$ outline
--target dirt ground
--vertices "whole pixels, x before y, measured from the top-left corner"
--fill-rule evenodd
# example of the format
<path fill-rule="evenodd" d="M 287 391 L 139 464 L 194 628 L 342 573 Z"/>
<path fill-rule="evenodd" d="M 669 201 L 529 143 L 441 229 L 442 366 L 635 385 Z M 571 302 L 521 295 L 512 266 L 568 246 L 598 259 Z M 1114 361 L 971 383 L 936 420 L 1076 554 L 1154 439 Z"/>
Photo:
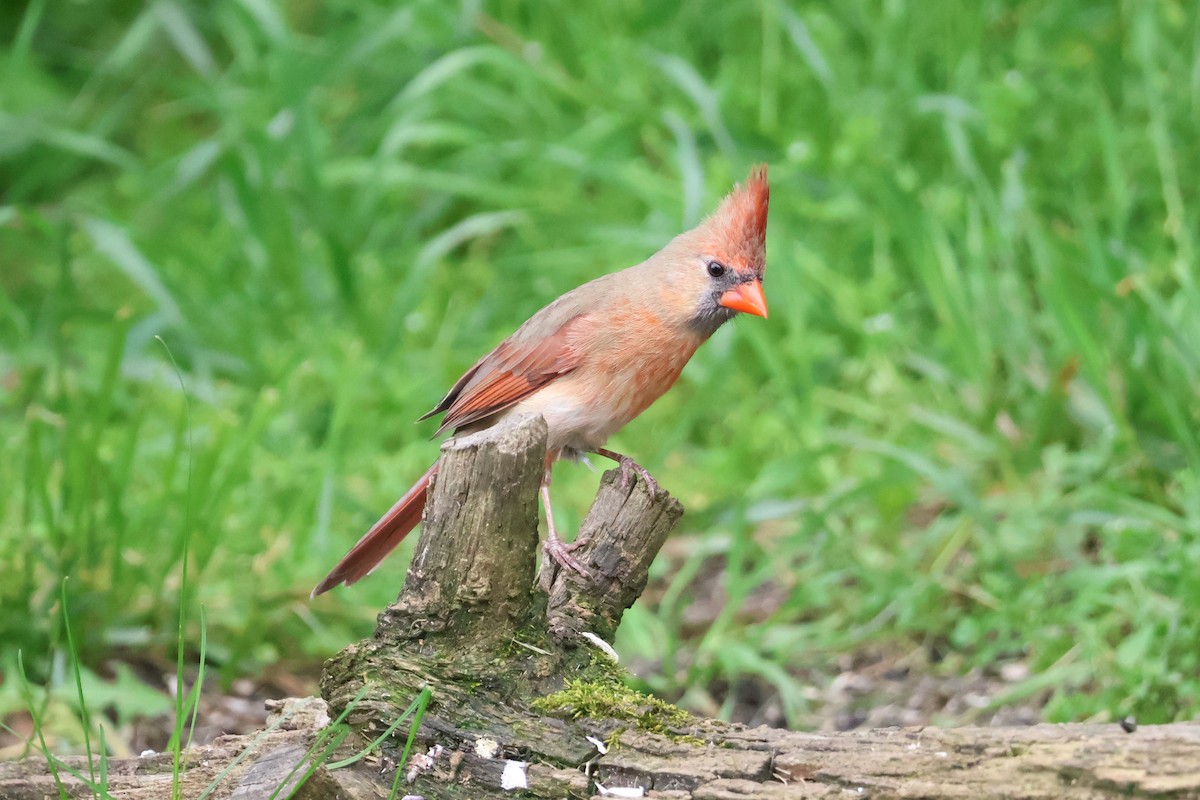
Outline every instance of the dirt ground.
<path fill-rule="evenodd" d="M 870 646 L 823 661 L 815 658 L 812 665 L 787 669 L 803 693 L 806 708 L 790 721 L 794 729 L 828 732 L 893 726 L 1030 725 L 1041 721 L 1041 710 L 1048 698 L 1044 692 L 1007 700 L 1014 686 L 1029 678 L 1029 667 L 1018 658 L 989 665 L 987 669 L 958 674 L 942 661 L 943 654 L 917 644 L 906 648 L 894 645 Z M 689 696 L 694 705 L 699 697 L 703 706 L 689 709 L 715 717 L 724 708 L 732 720 L 754 726 L 789 727 L 779 692 L 763 679 L 744 679 L 732 685 L 721 681 Z M 705 562 L 684 594 L 691 599 L 680 611 L 683 638 L 700 638 L 726 606 L 724 557 L 714 556 Z M 766 583 L 742 604 L 737 620 L 750 625 L 770 618 L 788 598 L 786 588 Z M 682 562 L 688 553 L 686 541 L 670 539 L 659 557 Z M 655 605 L 668 589 L 668 581 L 650 582 L 640 600 Z M 637 675 L 651 675 L 660 669 L 656 663 L 626 664 Z"/>

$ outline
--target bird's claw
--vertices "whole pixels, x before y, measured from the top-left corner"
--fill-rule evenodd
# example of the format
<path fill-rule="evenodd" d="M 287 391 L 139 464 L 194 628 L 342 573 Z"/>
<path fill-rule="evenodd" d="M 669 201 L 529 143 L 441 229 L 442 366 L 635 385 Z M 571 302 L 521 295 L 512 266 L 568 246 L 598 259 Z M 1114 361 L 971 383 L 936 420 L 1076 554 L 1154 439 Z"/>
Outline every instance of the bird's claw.
<path fill-rule="evenodd" d="M 663 496 L 664 492 L 655 478 L 643 467 L 627 456 L 621 456 L 617 461 L 620 477 L 620 488 L 624 491 L 628 491 L 632 486 L 634 474 L 641 477 L 652 500 L 658 501 Z"/>
<path fill-rule="evenodd" d="M 583 544 L 579 541 L 567 543 L 555 536 L 547 539 L 543 546 L 545 553 L 556 563 L 562 567 L 575 573 L 588 580 L 592 579 L 591 573 L 570 554 Z"/>

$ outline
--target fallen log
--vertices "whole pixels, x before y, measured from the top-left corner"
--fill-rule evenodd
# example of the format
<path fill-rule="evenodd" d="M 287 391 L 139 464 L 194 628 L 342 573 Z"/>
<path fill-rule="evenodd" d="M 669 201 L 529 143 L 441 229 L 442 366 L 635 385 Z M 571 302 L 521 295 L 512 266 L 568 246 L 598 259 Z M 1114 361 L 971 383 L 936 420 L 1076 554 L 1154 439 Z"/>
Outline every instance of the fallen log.
<path fill-rule="evenodd" d="M 949 800 L 1003 798 L 1200 798 L 1200 722 L 1141 727 L 1128 734 L 1117 724 L 1077 724 L 998 728 L 896 728 L 828 734 L 818 734 L 707 723 L 690 728 L 695 741 L 625 729 L 602 757 L 595 749 L 580 769 L 541 763 L 516 762 L 490 753 L 481 736 L 471 751 L 436 751 L 435 736 L 424 737 L 421 758 L 401 775 L 400 797 L 642 797 L 700 800 L 847 798 Z M 266 733 L 226 737 L 190 752 L 182 779 L 182 797 L 246 800 L 293 797 L 304 800 L 375 800 L 389 795 L 396 760 L 377 754 L 343 770 L 318 766 L 302 787 L 295 784 L 310 765 L 311 746 L 329 720 L 325 701 L 315 697 L 280 702 L 270 723 L 284 723 Z M 171 755 L 159 754 L 108 762 L 110 795 L 127 800 L 154 800 L 171 797 Z M 58 796 L 55 784 L 41 760 L 0 764 L 0 796 L 6 800 L 39 800 Z M 63 777 L 71 798 L 94 796 L 75 778 Z M 514 778 L 523 773 L 527 789 L 500 790 L 506 772 Z M 86 775 L 87 759 L 71 756 L 66 764 Z"/>

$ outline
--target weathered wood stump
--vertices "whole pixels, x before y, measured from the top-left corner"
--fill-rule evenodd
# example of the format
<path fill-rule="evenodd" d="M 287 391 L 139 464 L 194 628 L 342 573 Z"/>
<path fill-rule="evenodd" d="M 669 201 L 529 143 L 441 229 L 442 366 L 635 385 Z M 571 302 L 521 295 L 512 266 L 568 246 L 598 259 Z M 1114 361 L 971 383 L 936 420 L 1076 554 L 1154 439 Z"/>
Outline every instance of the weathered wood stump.
<path fill-rule="evenodd" d="M 585 542 L 573 554 L 594 576 L 590 581 L 545 563 L 539 587 L 533 584 L 538 549 L 536 494 L 545 445 L 545 424 L 537 418 L 446 443 L 410 572 L 398 600 L 380 615 L 375 637 L 351 646 L 327 662 L 321 688 L 326 700 L 307 698 L 283 703 L 272 726 L 258 735 L 225 738 L 191 753 L 182 784 L 182 797 L 246 800 L 293 796 L 302 800 L 368 800 L 389 796 L 407 725 L 378 753 L 340 770 L 316 765 L 305 783 L 298 782 L 313 760 L 311 749 L 330 717 L 346 710 L 361 738 L 345 741 L 334 759 L 351 754 L 390 725 L 424 687 L 433 693 L 398 798 L 645 797 L 702 800 L 836 798 L 1200 798 L 1200 723 L 1142 727 L 1128 734 L 1118 725 L 1042 725 L 1026 728 L 894 729 L 823 734 L 754 729 L 693 718 L 666 704 L 627 690 L 603 646 L 644 586 L 649 564 L 683 511 L 672 498 L 651 496 L 642 482 L 608 472 L 580 533 Z M 131 800 L 171 796 L 170 756 L 157 755 L 108 763 L 108 792 Z M 43 761 L 0 764 L 0 798 L 21 800 L 58 795 Z M 94 796 L 81 782 L 67 776 L 65 786 L 73 798 Z M 82 773 L 87 763 L 78 757 L 67 761 Z"/>
<path fill-rule="evenodd" d="M 621 721 L 571 720 L 537 712 L 533 705 L 564 689 L 568 680 L 633 697 L 621 688 L 619 671 L 605 650 L 624 612 L 644 589 L 649 565 L 683 512 L 678 502 L 664 494 L 653 498 L 639 477 L 610 470 L 581 529 L 574 556 L 591 574 L 591 581 L 544 559 L 540 587 L 533 580 L 539 552 L 537 492 L 543 468 L 547 427 L 540 418 L 526 418 L 494 430 L 452 440 L 443 445 L 442 464 L 431 488 L 420 539 L 400 598 L 380 615 L 374 638 L 349 647 L 326 664 L 321 690 L 336 715 L 357 698 L 348 720 L 355 725 L 386 727 L 424 686 L 433 689 L 433 703 L 423 722 L 429 740 L 458 755 L 451 781 L 445 773 L 419 779 L 416 794 L 432 797 L 452 794 L 468 784 L 476 798 L 499 792 L 505 767 L 511 781 L 525 781 L 543 796 L 589 796 L 589 778 L 578 768 L 598 753 L 588 737 L 610 736 Z"/>

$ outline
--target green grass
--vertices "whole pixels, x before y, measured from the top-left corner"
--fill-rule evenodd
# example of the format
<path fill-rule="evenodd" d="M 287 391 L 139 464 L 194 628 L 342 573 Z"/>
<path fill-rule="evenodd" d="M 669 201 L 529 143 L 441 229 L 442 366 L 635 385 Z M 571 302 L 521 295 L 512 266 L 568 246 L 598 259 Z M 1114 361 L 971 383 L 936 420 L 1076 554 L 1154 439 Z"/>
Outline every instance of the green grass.
<path fill-rule="evenodd" d="M 402 557 L 356 587 L 308 602 L 309 588 L 435 455 L 431 424 L 411 425 L 468 365 L 544 303 L 588 278 L 639 260 L 708 210 L 754 161 L 770 163 L 773 194 L 768 240 L 771 318 L 728 325 L 696 357 L 676 389 L 614 440 L 683 500 L 688 554 L 660 607 L 632 612 L 617 644 L 624 654 L 661 664 L 645 681 L 671 698 L 754 677 L 775 685 L 795 721 L 806 711 L 799 673 L 832 670 L 837 655 L 867 646 L 930 652 L 949 673 L 1020 656 L 1034 671 L 1023 691 L 1049 691 L 1048 719 L 1189 719 L 1200 709 L 1200 308 L 1197 194 L 1190 165 L 1200 163 L 1200 19 L 1186 2 L 845 2 L 526 4 L 215 2 L 57 4 L 36 0 L 0 8 L 0 445 L 0 662 L 10 675 L 19 648 L 35 685 L 64 681 L 55 612 L 64 575 L 74 643 L 86 669 L 143 648 L 172 655 L 181 617 L 199 644 L 198 606 L 207 609 L 207 662 L 227 682 L 276 662 L 314 663 L 367 632 L 402 580 Z M 724 610 L 702 636 L 684 635 L 689 576 L 713 553 L 726 555 Z M 565 523 L 581 517 L 596 478 L 563 466 L 555 485 Z M 746 621 L 744 608 L 765 585 L 784 598 L 768 618 Z M 0 686 L 0 713 L 24 706 Z M 179 361 L 184 394 L 158 336 Z M 181 589 L 185 541 L 194 559 Z"/>

